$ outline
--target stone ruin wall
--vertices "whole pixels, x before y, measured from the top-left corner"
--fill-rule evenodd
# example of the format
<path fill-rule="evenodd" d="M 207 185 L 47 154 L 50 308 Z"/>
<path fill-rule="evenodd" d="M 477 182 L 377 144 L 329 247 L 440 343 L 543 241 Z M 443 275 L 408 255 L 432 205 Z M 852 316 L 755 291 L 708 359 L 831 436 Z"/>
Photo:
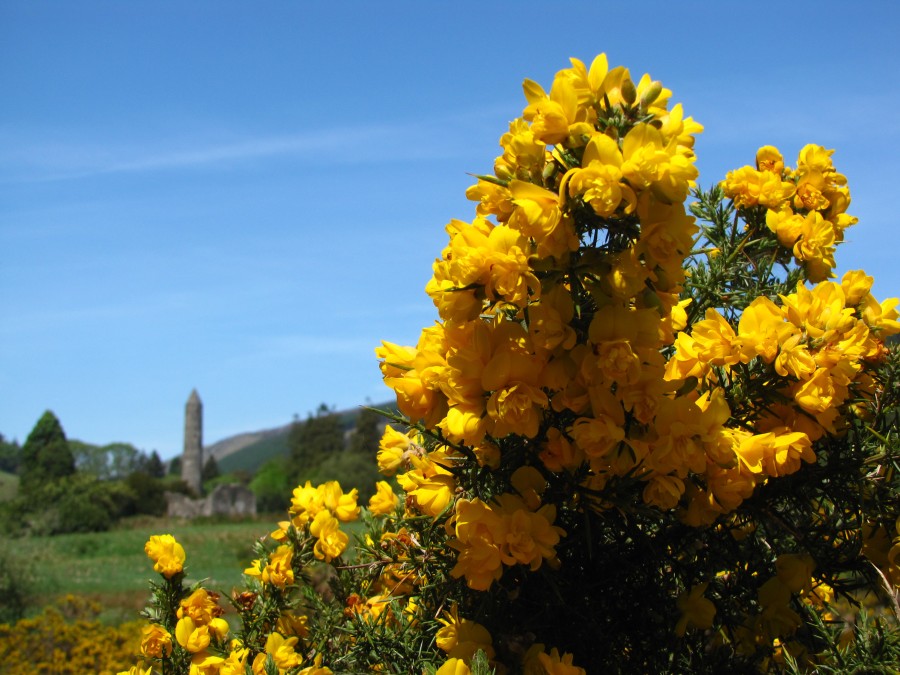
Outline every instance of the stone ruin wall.
<path fill-rule="evenodd" d="M 169 492 L 165 494 L 167 501 L 167 516 L 190 519 L 198 517 L 221 516 L 256 516 L 256 497 L 251 490 L 238 484 L 224 484 L 216 486 L 210 494 L 203 498 L 193 499 L 183 494 Z"/>

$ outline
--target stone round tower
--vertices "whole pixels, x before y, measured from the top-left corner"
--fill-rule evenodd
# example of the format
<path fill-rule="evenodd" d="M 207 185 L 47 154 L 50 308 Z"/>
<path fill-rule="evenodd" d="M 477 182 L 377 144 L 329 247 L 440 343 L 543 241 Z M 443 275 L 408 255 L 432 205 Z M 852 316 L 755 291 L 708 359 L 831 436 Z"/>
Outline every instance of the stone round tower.
<path fill-rule="evenodd" d="M 202 425 L 202 403 L 195 388 L 191 393 L 185 407 L 185 422 L 184 445 L 181 474 L 182 479 L 198 496 L 202 495 L 202 470 L 203 466 Z"/>

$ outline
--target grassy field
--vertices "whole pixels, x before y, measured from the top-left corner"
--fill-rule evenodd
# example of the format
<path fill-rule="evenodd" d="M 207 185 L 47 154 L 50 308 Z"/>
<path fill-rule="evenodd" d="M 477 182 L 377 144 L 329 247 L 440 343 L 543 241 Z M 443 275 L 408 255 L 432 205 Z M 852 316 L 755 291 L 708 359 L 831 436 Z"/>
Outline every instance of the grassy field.
<path fill-rule="evenodd" d="M 232 588 L 239 585 L 243 571 L 253 559 L 252 546 L 254 541 L 274 529 L 274 522 L 263 521 L 214 523 L 195 523 L 162 520 L 145 521 L 130 528 L 101 533 L 75 534 L 0 540 L 0 547 L 28 569 L 35 613 L 56 596 L 71 593 L 81 594 L 99 601 L 108 609 L 104 617 L 112 621 L 137 617 L 137 612 L 145 606 L 148 595 L 148 580 L 156 575 L 142 548 L 152 534 L 172 533 L 185 548 L 188 582 L 208 578 L 207 587 L 228 594 Z"/>
<path fill-rule="evenodd" d="M 146 518 L 109 532 L 6 539 L 0 538 L 0 549 L 12 558 L 17 567 L 26 570 L 31 591 L 31 614 L 36 614 L 56 597 L 70 593 L 86 596 L 101 603 L 106 609 L 101 618 L 112 623 L 134 619 L 149 599 L 148 580 L 159 578 L 143 550 L 144 544 L 153 534 L 172 534 L 184 547 L 186 555 L 187 584 L 206 578 L 205 587 L 229 595 L 232 589 L 241 585 L 243 571 L 255 557 L 252 550 L 253 543 L 275 529 L 278 517 L 272 516 L 253 521 L 233 522 L 193 522 Z M 353 541 L 353 532 L 360 529 L 360 524 L 352 523 L 344 526 Z M 230 608 L 226 600 L 221 605 Z"/>

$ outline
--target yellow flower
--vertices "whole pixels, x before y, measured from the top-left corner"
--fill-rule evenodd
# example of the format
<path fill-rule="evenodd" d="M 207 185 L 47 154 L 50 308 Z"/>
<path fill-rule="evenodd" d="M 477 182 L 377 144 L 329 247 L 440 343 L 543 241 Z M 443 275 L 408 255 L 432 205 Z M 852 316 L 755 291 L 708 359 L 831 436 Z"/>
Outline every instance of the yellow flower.
<path fill-rule="evenodd" d="M 222 615 L 223 611 L 217 604 L 218 594 L 208 592 L 206 589 L 199 588 L 186 598 L 181 601 L 177 613 L 178 619 L 188 615 L 194 621 L 196 625 L 203 625 L 207 624 L 214 618 Z"/>
<path fill-rule="evenodd" d="M 323 656 L 322 653 L 317 653 L 314 659 L 313 665 L 304 668 L 298 672 L 298 675 L 332 675 L 333 671 L 329 668 L 321 665 Z"/>
<path fill-rule="evenodd" d="M 484 259 L 488 272 L 485 285 L 485 292 L 489 300 L 500 300 L 522 307 L 526 305 L 530 295 L 538 296 L 540 291 L 540 283 L 531 271 L 528 258 L 530 246 L 528 241 L 521 232 L 501 224 L 491 230 L 483 249 Z"/>
<path fill-rule="evenodd" d="M 178 620 L 176 627 L 176 638 L 179 644 L 189 652 L 196 653 L 203 651 L 209 645 L 211 640 L 208 627 L 204 625 L 198 626 L 188 615 Z"/>
<path fill-rule="evenodd" d="M 172 636 L 163 626 L 154 623 L 144 627 L 142 630 L 142 636 L 140 648 L 142 655 L 151 657 L 160 658 L 171 655 L 172 651 Z"/>
<path fill-rule="evenodd" d="M 623 174 L 621 169 L 623 158 L 616 141 L 605 135 L 599 134 L 592 137 L 585 148 L 581 168 L 572 169 L 563 180 L 563 185 L 567 186 L 569 195 L 573 197 L 580 195 L 584 202 L 588 203 L 597 215 L 607 219 L 618 211 L 624 200 L 625 204 L 624 213 L 631 213 L 636 205 L 636 197 L 633 190 L 623 182 Z"/>
<path fill-rule="evenodd" d="M 549 470 L 555 472 L 566 470 L 572 471 L 579 466 L 583 458 L 576 448 L 563 434 L 560 430 L 552 428 L 547 430 L 547 436 L 539 456 L 545 467 Z"/>
<path fill-rule="evenodd" d="M 532 183 L 513 179 L 509 186 L 515 208 L 506 224 L 516 229 L 536 243 L 538 256 L 561 256 L 571 251 L 577 250 L 579 243 L 574 226 L 570 219 L 564 216 L 560 208 L 558 195 Z"/>
<path fill-rule="evenodd" d="M 768 171 L 757 171 L 748 165 L 727 174 L 722 184 L 725 195 L 733 200 L 736 207 L 743 208 L 761 205 L 773 210 L 779 210 L 791 197 L 795 193 L 795 188 L 791 183 L 783 181 L 780 174 Z"/>
<path fill-rule="evenodd" d="M 478 650 L 483 650 L 489 659 L 493 658 L 494 652 L 491 635 L 485 627 L 478 623 L 464 618 L 459 618 L 457 606 L 454 602 L 450 612 L 445 612 L 444 618 L 439 618 L 439 622 L 444 625 L 436 634 L 436 645 L 451 658 L 458 658 L 468 662 Z"/>
<path fill-rule="evenodd" d="M 828 371 L 823 368 L 818 368 L 810 378 L 796 389 L 794 395 L 795 402 L 806 411 L 812 413 L 822 413 L 828 411 L 835 403 L 835 390 L 834 383 Z"/>
<path fill-rule="evenodd" d="M 217 656 L 204 652 L 193 654 L 189 671 L 189 675 L 221 675 L 221 668 L 225 661 L 222 657 Z"/>
<path fill-rule="evenodd" d="M 469 667 L 463 659 L 455 658 L 450 658 L 436 671 L 435 675 L 471 675 L 471 671 Z"/>
<path fill-rule="evenodd" d="M 279 618 L 276 627 L 277 631 L 283 635 L 288 636 L 293 636 L 306 637 L 309 631 L 308 624 L 308 617 L 304 615 L 296 615 L 289 612 L 283 612 Z"/>
<path fill-rule="evenodd" d="M 137 666 L 133 666 L 127 671 L 121 671 L 116 675 L 152 675 L 152 667 L 149 667 L 145 670 Z"/>
<path fill-rule="evenodd" d="M 554 145 L 563 141 L 569 136 L 569 125 L 575 122 L 577 107 L 577 95 L 571 83 L 562 78 L 555 78 L 549 97 L 540 85 L 530 80 L 526 79 L 523 85 L 525 96 L 529 104 L 523 112 L 523 117 L 532 123 L 531 130 L 535 138 L 546 144 Z"/>
<path fill-rule="evenodd" d="M 479 179 L 477 183 L 466 190 L 466 199 L 479 202 L 476 208 L 476 212 L 479 216 L 486 217 L 493 215 L 501 222 L 507 220 L 513 209 L 511 196 L 507 188 L 493 182 Z M 541 160 L 543 157 L 543 146 L 539 145 Z"/>
<path fill-rule="evenodd" d="M 264 665 L 267 656 L 271 656 L 277 668 L 282 672 L 299 666 L 301 662 L 301 655 L 296 652 L 294 648 L 298 641 L 298 637 L 285 638 L 277 632 L 273 632 L 268 635 L 265 646 L 265 652 L 258 654 L 253 664 L 253 673 L 265 673 Z"/>
<path fill-rule="evenodd" d="M 625 178 L 635 190 L 651 189 L 654 195 L 662 201 L 672 204 L 684 201 L 693 182 L 698 177 L 698 171 L 693 164 L 693 154 L 672 143 L 667 143 L 660 131 L 649 124 L 639 122 L 628 132 L 622 143 L 623 164 L 622 169 Z"/>
<path fill-rule="evenodd" d="M 183 548 L 171 534 L 152 535 L 145 545 L 145 552 L 154 563 L 154 570 L 167 578 L 171 577 L 183 571 L 183 566 L 185 559 L 185 553 Z"/>
<path fill-rule="evenodd" d="M 668 510 L 674 508 L 678 503 L 685 489 L 684 482 L 676 476 L 670 475 L 655 475 L 650 478 L 642 494 L 643 501 L 662 510 Z"/>
<path fill-rule="evenodd" d="M 243 648 L 239 646 L 232 646 L 232 650 L 228 655 L 220 666 L 219 675 L 245 675 L 246 662 L 249 654 L 249 649 Z"/>
<path fill-rule="evenodd" d="M 784 161 L 783 157 L 776 147 L 767 145 L 758 149 L 756 156 L 756 168 L 760 171 L 768 171 L 780 176 L 784 170 Z"/>
<path fill-rule="evenodd" d="M 454 477 L 448 473 L 435 473 L 428 476 L 420 470 L 412 470 L 397 476 L 397 481 L 421 513 L 437 518 L 451 502 L 456 485 Z"/>
<path fill-rule="evenodd" d="M 294 517 L 293 521 L 296 527 L 302 527 L 319 513 L 324 507 L 321 494 L 318 489 L 312 486 L 310 481 L 307 481 L 305 485 L 299 486 L 293 490 L 293 495 L 290 510 L 290 512 Z"/>
<path fill-rule="evenodd" d="M 809 554 L 783 554 L 778 556 L 775 563 L 777 578 L 794 593 L 809 592 L 812 586 L 812 574 L 816 567 L 816 563 Z"/>
<path fill-rule="evenodd" d="M 369 511 L 374 515 L 389 515 L 393 513 L 399 503 L 399 499 L 390 486 L 386 481 L 379 481 L 376 485 L 376 492 L 371 498 L 368 505 Z"/>
<path fill-rule="evenodd" d="M 389 477 L 395 475 L 396 471 L 404 464 L 404 456 L 410 444 L 410 439 L 408 435 L 398 431 L 390 426 L 386 426 L 382 437 L 380 441 L 377 456 L 378 469 L 384 475 Z"/>
<path fill-rule="evenodd" d="M 554 647 L 549 654 L 545 651 L 545 645 L 541 643 L 533 643 L 525 654 L 523 660 L 523 674 L 528 675 L 586 675 L 586 670 L 573 665 L 573 655 L 568 653 L 560 655 L 558 650 Z"/>
<path fill-rule="evenodd" d="M 338 481 L 328 481 L 317 488 L 321 496 L 323 505 L 341 522 L 348 522 L 356 520 L 359 516 L 360 508 L 357 504 L 358 491 L 356 487 L 347 493 L 343 492 Z"/>
<path fill-rule="evenodd" d="M 540 567 L 544 559 L 553 560 L 556 556 L 555 547 L 558 543 L 563 530 L 552 525 L 556 515 L 555 507 L 551 505 L 542 506 L 537 512 L 532 512 L 526 508 L 524 503 L 518 496 L 503 494 L 498 499 L 504 522 L 504 535 L 499 543 L 501 561 L 507 565 L 525 564 L 534 572 Z"/>
<path fill-rule="evenodd" d="M 349 537 L 339 529 L 339 521 L 331 515 L 330 511 L 324 510 L 318 514 L 311 524 L 310 533 L 318 539 L 314 547 L 314 555 L 319 559 L 329 563 L 344 552 L 349 541 Z"/>
<path fill-rule="evenodd" d="M 294 575 L 292 567 L 292 557 L 293 549 L 287 545 L 280 546 L 270 555 L 268 563 L 261 573 L 261 578 L 264 583 L 269 583 L 279 588 L 283 588 L 294 583 Z"/>
<path fill-rule="evenodd" d="M 705 630 L 711 627 L 716 611 L 715 605 L 703 596 L 709 582 L 693 586 L 690 590 L 682 593 L 676 601 L 681 616 L 675 627 L 675 634 L 679 637 L 683 636 L 688 628 Z"/>
<path fill-rule="evenodd" d="M 487 590 L 502 574 L 503 566 L 498 542 L 503 536 L 504 529 L 502 518 L 478 498 L 471 500 L 462 499 L 456 502 L 454 516 L 449 525 L 456 538 L 449 541 L 449 545 L 459 552 L 456 564 L 450 574 L 455 578 L 465 577 L 467 585 L 474 590 Z"/>

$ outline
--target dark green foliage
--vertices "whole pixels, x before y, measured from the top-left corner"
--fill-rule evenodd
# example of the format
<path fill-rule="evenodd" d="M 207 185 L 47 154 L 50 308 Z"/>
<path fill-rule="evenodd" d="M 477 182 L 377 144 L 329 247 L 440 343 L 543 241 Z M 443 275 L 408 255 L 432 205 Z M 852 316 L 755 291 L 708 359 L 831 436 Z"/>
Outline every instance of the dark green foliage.
<path fill-rule="evenodd" d="M 221 474 L 217 461 L 214 456 L 209 456 L 202 467 L 201 479 L 203 483 L 213 480 L 220 476 Z"/>
<path fill-rule="evenodd" d="M 124 481 L 99 481 L 89 475 L 77 474 L 35 486 L 31 490 L 4 504 L 0 520 L 6 533 L 11 535 L 34 534 L 38 535 L 77 532 L 104 531 L 120 518 L 137 512 L 135 493 Z"/>
<path fill-rule="evenodd" d="M 286 469 L 287 457 L 277 457 L 270 460 L 263 465 L 252 480 L 249 486 L 256 496 L 257 502 L 257 512 L 266 513 L 282 512 L 286 510 L 289 504 L 293 487 Z"/>
<path fill-rule="evenodd" d="M 20 489 L 26 493 L 49 481 L 54 481 L 74 474 L 76 470 L 74 458 L 59 421 L 53 413 L 48 409 L 38 421 L 22 447 L 20 471 L 21 478 Z"/>
<path fill-rule="evenodd" d="M 16 473 L 19 466 L 21 455 L 21 449 L 19 445 L 16 441 L 9 442 L 0 433 L 0 471 L 12 473 Z"/>
<path fill-rule="evenodd" d="M 141 462 L 140 470 L 142 471 L 151 477 L 161 479 L 166 475 L 166 469 L 158 453 L 155 450 Z"/>
<path fill-rule="evenodd" d="M 23 560 L 16 556 L 8 549 L 4 550 L 0 549 L 0 624 L 7 623 L 12 623 L 22 618 L 29 605 L 33 582 L 27 566 Z"/>
<path fill-rule="evenodd" d="M 359 502 L 365 504 L 375 491 L 376 482 L 384 479 L 379 473 L 377 467 L 371 456 L 354 453 L 347 450 L 326 457 L 302 477 L 302 482 L 309 480 L 314 486 L 327 481 L 335 480 L 339 482 L 346 492 L 355 487 L 359 490 Z"/>
<path fill-rule="evenodd" d="M 383 429 L 382 417 L 373 410 L 362 408 L 358 413 L 341 415 L 321 404 L 315 416 L 311 416 L 304 422 L 295 421 L 288 436 L 291 453 L 288 464 L 288 472 L 292 487 L 310 481 L 315 484 L 337 479 L 346 490 L 356 487 L 359 491 L 360 501 L 365 502 L 375 492 L 375 483 L 381 478 L 374 460 Z M 347 434 L 350 440 L 345 443 Z"/>
<path fill-rule="evenodd" d="M 359 410 L 354 429 L 350 436 L 348 447 L 349 452 L 361 454 L 371 459 L 375 458 L 384 427 L 384 419 L 376 412 L 370 408 L 364 407 Z"/>
<path fill-rule="evenodd" d="M 290 458 L 288 471 L 297 483 L 304 475 L 331 455 L 342 452 L 344 448 L 344 433 L 339 416 L 323 402 L 314 416 L 310 415 L 304 423 L 294 422 L 289 435 Z"/>
<path fill-rule="evenodd" d="M 170 460 L 168 468 L 168 475 L 173 476 L 181 476 L 181 456 L 176 456 Z"/>
<path fill-rule="evenodd" d="M 166 511 L 166 502 L 164 494 L 166 486 L 163 480 L 143 471 L 138 471 L 129 475 L 125 482 L 134 495 L 134 507 L 133 514 L 144 514 L 158 516 L 164 515 Z"/>
<path fill-rule="evenodd" d="M 815 672 L 822 675 L 897 675 L 897 667 L 900 662 L 900 632 L 895 623 L 878 617 L 872 617 L 863 608 L 852 627 L 843 622 L 827 623 L 816 613 L 809 613 L 807 626 L 811 633 L 817 637 L 823 647 L 823 654 L 827 656 L 827 663 L 818 664 Z M 786 660 L 785 674 L 800 675 L 810 671 L 788 656 Z M 846 630 L 852 630 L 855 638 L 841 648 L 841 633 Z"/>

